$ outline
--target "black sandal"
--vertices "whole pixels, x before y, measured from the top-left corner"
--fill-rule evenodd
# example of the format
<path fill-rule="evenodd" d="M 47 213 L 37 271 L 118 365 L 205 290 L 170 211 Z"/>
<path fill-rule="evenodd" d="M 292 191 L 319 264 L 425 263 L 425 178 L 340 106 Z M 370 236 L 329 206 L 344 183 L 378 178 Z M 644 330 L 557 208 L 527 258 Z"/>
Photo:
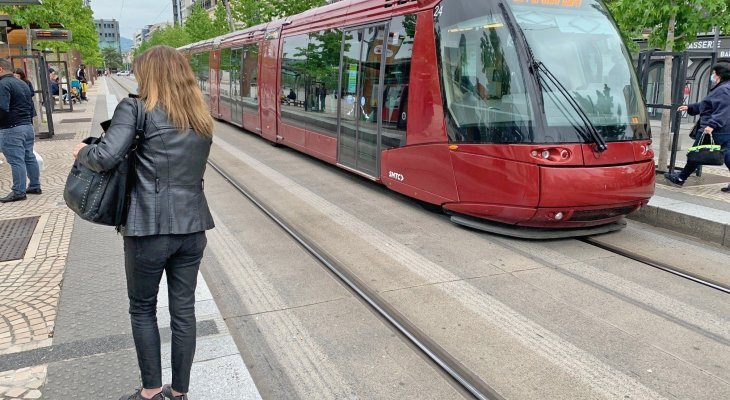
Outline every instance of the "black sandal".
<path fill-rule="evenodd" d="M 121 397 L 120 400 L 164 400 L 164 398 L 162 392 L 157 394 L 151 398 L 147 398 L 141 395 L 141 393 L 142 389 L 138 389 L 134 394 L 130 395 L 126 395 Z"/>
<path fill-rule="evenodd" d="M 166 398 L 174 400 L 188 400 L 188 398 L 186 394 L 178 395 L 180 396 L 175 396 L 173 395 L 173 391 L 171 387 L 171 385 L 167 384 L 162 387 L 161 395 L 165 397 Z"/>

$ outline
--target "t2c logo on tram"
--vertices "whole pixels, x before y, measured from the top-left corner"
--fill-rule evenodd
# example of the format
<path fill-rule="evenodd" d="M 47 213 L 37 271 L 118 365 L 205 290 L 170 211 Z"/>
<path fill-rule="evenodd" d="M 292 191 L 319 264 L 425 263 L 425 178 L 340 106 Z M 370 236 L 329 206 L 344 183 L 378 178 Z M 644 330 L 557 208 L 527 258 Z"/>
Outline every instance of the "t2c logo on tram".
<path fill-rule="evenodd" d="M 389 171 L 389 178 L 397 180 L 401 182 L 403 182 L 405 178 L 404 177 L 402 174 L 391 171 Z"/>

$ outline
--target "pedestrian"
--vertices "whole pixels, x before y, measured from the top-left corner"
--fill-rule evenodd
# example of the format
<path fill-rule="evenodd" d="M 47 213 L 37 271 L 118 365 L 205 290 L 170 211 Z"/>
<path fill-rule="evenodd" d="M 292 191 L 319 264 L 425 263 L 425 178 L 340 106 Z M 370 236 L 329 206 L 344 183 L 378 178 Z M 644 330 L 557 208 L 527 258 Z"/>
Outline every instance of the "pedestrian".
<path fill-rule="evenodd" d="M 80 99 L 86 101 L 88 100 L 86 96 L 87 84 L 85 69 L 85 65 L 81 64 L 78 69 L 76 73 L 76 77 L 78 81 L 82 84 L 81 85 Z"/>
<path fill-rule="evenodd" d="M 84 64 L 81 64 L 77 70 L 76 73 L 76 77 L 79 81 L 84 82 L 86 81 L 85 68 Z"/>
<path fill-rule="evenodd" d="M 35 97 L 35 91 L 32 82 L 28 80 L 24 70 L 20 68 L 16 68 L 14 71 L 14 76 L 27 84 L 29 88 L 31 93 L 31 97 Z M 35 109 L 35 105 L 31 99 L 32 111 L 32 117 L 36 117 L 37 114 Z"/>
<path fill-rule="evenodd" d="M 712 80 L 714 85 L 710 92 L 701 102 L 680 106 L 677 111 L 682 112 L 686 111 L 690 115 L 700 115 L 696 130 L 694 147 L 699 145 L 704 133 L 714 139 L 715 144 L 720 145 L 725 152 L 724 158 L 726 167 L 730 170 L 730 62 L 719 62 L 712 66 Z M 680 187 L 684 184 L 691 174 L 695 172 L 700 165 L 688 160 L 684 168 L 678 173 L 666 174 L 665 178 L 674 185 Z M 730 193 L 730 185 L 721 189 L 722 192 Z"/>
<path fill-rule="evenodd" d="M 41 194 L 40 173 L 38 164 L 33 149 L 35 136 L 32 124 L 33 112 L 33 107 L 30 89 L 27 84 L 16 78 L 13 74 L 12 65 L 9 60 L 0 57 L 0 146 L 7 161 L 11 167 L 12 181 L 11 193 L 0 199 L 2 203 L 25 200 L 27 194 Z M 28 186 L 26 180 L 30 181 Z"/>
<path fill-rule="evenodd" d="M 196 344 L 195 291 L 199 267 L 207 241 L 205 231 L 215 226 L 203 192 L 203 176 L 212 143 L 213 121 L 185 56 L 169 46 L 154 46 L 134 60 L 139 96 L 146 112 L 144 137 L 135 150 L 135 177 L 127 219 L 123 227 L 125 264 L 132 330 L 143 387 L 131 395 L 122 396 L 121 400 L 139 400 L 186 399 Z M 78 144 L 72 153 L 80 163 L 96 171 L 110 170 L 116 166 L 129 151 L 135 135 L 136 107 L 133 99 L 124 99 L 117 107 L 103 140 L 95 145 Z M 161 385 L 160 337 L 156 318 L 158 290 L 163 271 L 167 278 L 172 337 L 171 351 L 172 385 Z"/>
<path fill-rule="evenodd" d="M 21 68 L 16 68 L 13 72 L 15 77 L 25 82 L 28 86 L 31 92 L 31 96 L 35 96 L 35 91 L 31 81 L 27 79 L 27 77 L 25 71 Z"/>

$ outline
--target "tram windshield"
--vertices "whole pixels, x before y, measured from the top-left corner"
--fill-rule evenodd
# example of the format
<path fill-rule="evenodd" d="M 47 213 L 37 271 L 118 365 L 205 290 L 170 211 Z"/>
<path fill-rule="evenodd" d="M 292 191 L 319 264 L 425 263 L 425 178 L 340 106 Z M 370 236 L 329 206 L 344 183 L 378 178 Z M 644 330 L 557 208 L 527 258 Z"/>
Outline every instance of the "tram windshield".
<path fill-rule="evenodd" d="M 581 143 L 589 140 L 584 133 L 586 125 L 581 118 L 587 117 L 604 140 L 610 142 L 641 139 L 649 137 L 648 118 L 628 53 L 604 5 L 599 0 L 557 0 L 538 3 L 530 0 L 504 0 L 515 19 L 515 29 L 521 29 L 535 58 L 560 82 L 564 90 L 542 79 L 540 110 L 533 110 L 527 79 L 533 79 L 528 71 L 528 60 L 519 60 L 515 43 L 521 39 L 513 37 L 505 19 L 511 16 L 495 2 L 484 0 L 444 0 L 436 11 L 436 28 L 440 49 L 442 81 L 448 114 L 450 140 L 460 142 L 495 143 Z M 580 112 L 569 104 L 573 102 L 580 106 Z M 536 118 L 542 118 L 541 124 L 536 124 Z"/>

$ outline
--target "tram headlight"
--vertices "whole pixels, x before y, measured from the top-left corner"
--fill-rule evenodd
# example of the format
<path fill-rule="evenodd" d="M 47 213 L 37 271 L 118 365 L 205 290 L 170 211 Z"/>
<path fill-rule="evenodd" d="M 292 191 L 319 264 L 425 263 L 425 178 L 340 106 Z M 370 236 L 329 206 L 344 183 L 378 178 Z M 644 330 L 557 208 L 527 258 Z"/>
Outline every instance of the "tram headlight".
<path fill-rule="evenodd" d="M 551 162 L 558 163 L 570 162 L 572 157 L 572 153 L 570 149 L 559 147 L 549 147 L 551 148 L 534 149 L 530 151 L 530 156 L 534 158 L 538 159 L 542 161 L 547 161 Z"/>
<path fill-rule="evenodd" d="M 554 217 L 555 220 L 559 221 L 563 219 L 564 218 L 564 214 L 561 212 L 557 212 Z"/>

